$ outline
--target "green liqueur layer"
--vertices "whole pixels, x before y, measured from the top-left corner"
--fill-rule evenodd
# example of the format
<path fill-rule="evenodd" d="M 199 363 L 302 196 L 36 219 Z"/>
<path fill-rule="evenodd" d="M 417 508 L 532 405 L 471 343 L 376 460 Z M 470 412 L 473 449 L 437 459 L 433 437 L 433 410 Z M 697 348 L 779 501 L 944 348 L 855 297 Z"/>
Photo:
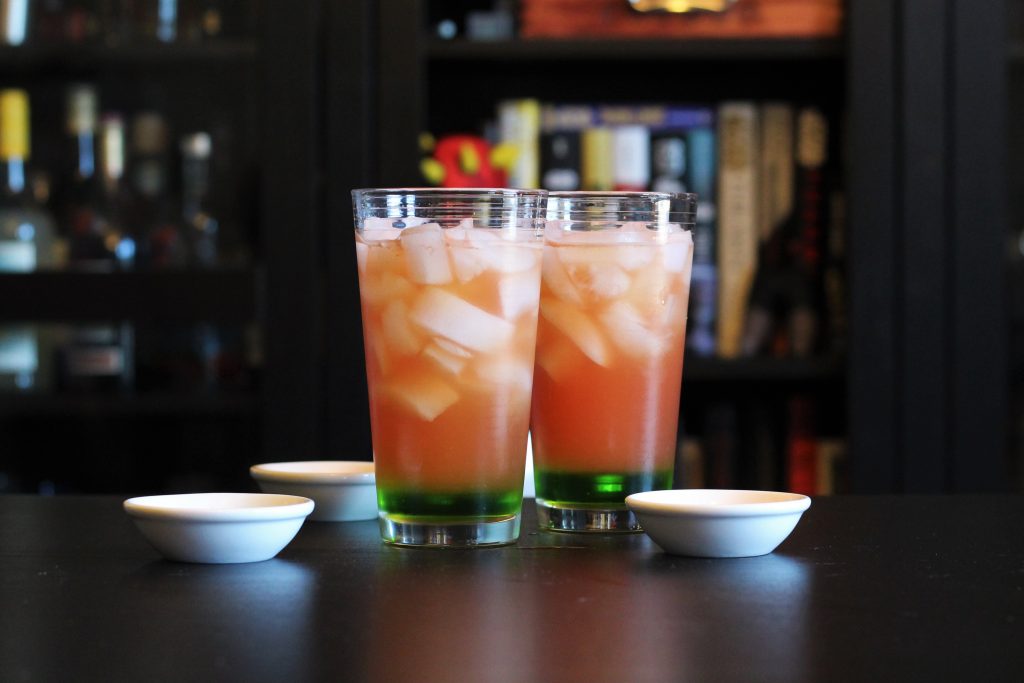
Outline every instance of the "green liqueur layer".
<path fill-rule="evenodd" d="M 535 478 L 537 497 L 557 506 L 578 507 L 606 507 L 625 508 L 624 500 L 627 495 L 643 491 L 669 489 L 672 485 L 672 470 L 643 473 L 570 473 L 555 471 L 537 470 Z"/>
<path fill-rule="evenodd" d="M 497 492 L 490 491 L 449 493 L 443 492 L 415 492 L 402 489 L 386 487 L 378 487 L 377 495 L 379 509 L 389 515 L 425 521 L 468 517 L 477 518 L 505 518 L 516 514 L 520 511 L 523 492 L 519 489 Z"/>

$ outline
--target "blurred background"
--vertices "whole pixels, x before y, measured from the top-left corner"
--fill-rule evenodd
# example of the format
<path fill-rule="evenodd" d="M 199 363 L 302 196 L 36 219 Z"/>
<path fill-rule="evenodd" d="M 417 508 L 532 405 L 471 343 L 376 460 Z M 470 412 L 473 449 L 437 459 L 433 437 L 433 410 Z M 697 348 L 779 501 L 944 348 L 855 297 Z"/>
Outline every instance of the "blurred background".
<path fill-rule="evenodd" d="M 252 489 L 247 467 L 266 460 L 371 459 L 349 189 L 370 186 L 502 184 L 553 189 L 651 189 L 700 193 L 677 464 L 677 485 L 791 490 L 812 493 L 1023 491 L 1024 479 L 1024 137 L 1015 124 L 1024 114 L 1024 1 L 1020 0 L 518 0 L 0 0 L 0 493 L 142 493 Z"/>

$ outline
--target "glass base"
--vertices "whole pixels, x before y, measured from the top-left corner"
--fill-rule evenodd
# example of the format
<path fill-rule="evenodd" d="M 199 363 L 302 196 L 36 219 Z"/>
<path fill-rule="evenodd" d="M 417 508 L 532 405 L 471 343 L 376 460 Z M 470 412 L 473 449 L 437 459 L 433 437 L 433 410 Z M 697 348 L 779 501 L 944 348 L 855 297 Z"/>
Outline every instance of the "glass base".
<path fill-rule="evenodd" d="M 520 515 L 516 514 L 505 518 L 466 522 L 447 520 L 426 521 L 395 517 L 382 512 L 379 517 L 379 525 L 382 539 L 386 544 L 413 547 L 456 548 L 487 547 L 514 544 L 518 539 L 520 531 Z"/>
<path fill-rule="evenodd" d="M 551 531 L 591 533 L 634 533 L 641 532 L 642 528 L 633 512 L 627 508 L 602 509 L 598 508 L 572 508 L 559 506 L 543 499 L 536 499 L 538 521 L 540 528 Z"/>

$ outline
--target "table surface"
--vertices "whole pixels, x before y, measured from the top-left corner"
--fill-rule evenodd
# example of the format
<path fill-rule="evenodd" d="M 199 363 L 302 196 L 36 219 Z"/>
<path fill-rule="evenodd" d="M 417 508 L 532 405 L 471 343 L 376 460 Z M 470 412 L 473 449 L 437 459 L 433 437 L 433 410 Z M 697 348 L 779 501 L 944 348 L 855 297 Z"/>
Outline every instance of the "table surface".
<path fill-rule="evenodd" d="M 524 531 L 517 547 L 471 550 L 400 549 L 381 545 L 375 522 L 336 524 L 307 522 L 292 543 L 273 561 L 241 565 L 193 565 L 163 561 L 145 542 L 122 511 L 120 498 L 0 496 L 0 681 L 118 680 L 363 681 L 765 681 L 1024 680 L 1024 496 L 972 497 L 841 497 L 816 499 L 791 536 L 771 555 L 729 561 L 667 556 L 643 535 L 607 537 L 537 532 L 531 500 L 524 508 Z"/>

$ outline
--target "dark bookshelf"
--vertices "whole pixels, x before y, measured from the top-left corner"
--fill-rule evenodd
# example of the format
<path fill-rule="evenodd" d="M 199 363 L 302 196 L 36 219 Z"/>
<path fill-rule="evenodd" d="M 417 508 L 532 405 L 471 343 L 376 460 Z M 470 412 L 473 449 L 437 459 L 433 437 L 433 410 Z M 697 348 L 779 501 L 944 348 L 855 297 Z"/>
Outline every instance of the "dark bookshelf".
<path fill-rule="evenodd" d="M 33 320 L 38 321 L 77 322 L 95 320 L 126 320 L 140 322 L 185 322 L 208 321 L 231 323 L 244 323 L 256 319 L 263 279 L 261 269 L 241 268 L 237 269 L 102 273 L 80 272 L 41 272 L 26 274 L 0 274 L 0 297 L 5 303 L 0 310 L 0 320 L 14 321 Z"/>
<path fill-rule="evenodd" d="M 822 384 L 843 382 L 846 373 L 845 360 L 839 357 L 786 358 L 757 357 L 734 359 L 706 358 L 691 355 L 684 360 L 683 384 L 720 382 L 725 383 L 811 383 Z"/>
<path fill-rule="evenodd" d="M 250 66 L 256 63 L 259 52 L 258 43 L 252 40 L 226 39 L 206 43 L 134 44 L 120 46 L 55 44 L 47 45 L 0 46 L 0 74 L 21 73 L 76 73 L 99 70 L 117 70 L 172 69 L 202 66 Z"/>
<path fill-rule="evenodd" d="M 63 130 L 63 106 L 58 94 L 68 84 L 84 80 L 97 84 L 106 104 L 130 113 L 152 107 L 166 113 L 174 134 L 207 129 L 231 162 L 211 171 L 238 206 L 221 207 L 224 265 L 206 269 L 118 272 L 58 271 L 0 275 L 0 323 L 72 323 L 127 321 L 149 336 L 166 334 L 174 345 L 200 322 L 225 331 L 231 345 L 244 329 L 271 357 L 250 376 L 225 378 L 215 387 L 196 386 L 188 366 L 179 382 L 159 380 L 125 393 L 59 391 L 51 394 L 11 393 L 0 395 L 0 432 L 5 453 L 4 474 L 34 491 L 34 481 L 59 480 L 58 491 L 179 489 L 169 482 L 185 468 L 195 474 L 209 474 L 199 488 L 222 487 L 246 477 L 248 465 L 266 458 L 272 445 L 291 444 L 305 454 L 319 453 L 320 410 L 304 397 L 321 396 L 314 385 L 322 357 L 314 323 L 322 313 L 315 304 L 322 279 L 316 251 L 295 252 L 323 228 L 314 209 L 320 124 L 310 125 L 323 87 L 317 66 L 323 43 L 318 29 L 319 5 L 262 0 L 255 15 L 247 11 L 245 31 L 205 42 L 97 44 L 31 44 L 0 47 L 0 78 L 4 86 L 28 88 L 33 99 L 33 132 L 35 157 L 40 167 L 48 169 Z M 92 469 L 116 473 L 109 483 L 93 482 Z M 348 24 L 338 35 L 344 41 L 364 30 Z M 64 453 L 74 453 L 75 468 L 60 471 Z M 267 294 L 271 281 L 278 288 L 274 297 Z M 309 138 L 289 134 L 308 130 Z"/>
<path fill-rule="evenodd" d="M 426 55 L 429 60 L 468 62 L 478 61 L 524 63 L 567 60 L 576 62 L 599 63 L 660 60 L 687 61 L 741 61 L 760 60 L 779 61 L 832 60 L 841 61 L 844 56 L 844 43 L 841 39 L 825 38 L 821 39 L 701 39 L 679 40 L 653 39 L 565 39 L 519 39 L 492 41 L 450 40 L 431 39 L 426 44 Z"/>
<path fill-rule="evenodd" d="M 0 416 L 7 419 L 27 417 L 68 418 L 137 418 L 160 417 L 168 418 L 193 417 L 259 417 L 260 400 L 254 394 L 219 392 L 215 393 L 174 393 L 123 395 L 0 395 Z"/>

